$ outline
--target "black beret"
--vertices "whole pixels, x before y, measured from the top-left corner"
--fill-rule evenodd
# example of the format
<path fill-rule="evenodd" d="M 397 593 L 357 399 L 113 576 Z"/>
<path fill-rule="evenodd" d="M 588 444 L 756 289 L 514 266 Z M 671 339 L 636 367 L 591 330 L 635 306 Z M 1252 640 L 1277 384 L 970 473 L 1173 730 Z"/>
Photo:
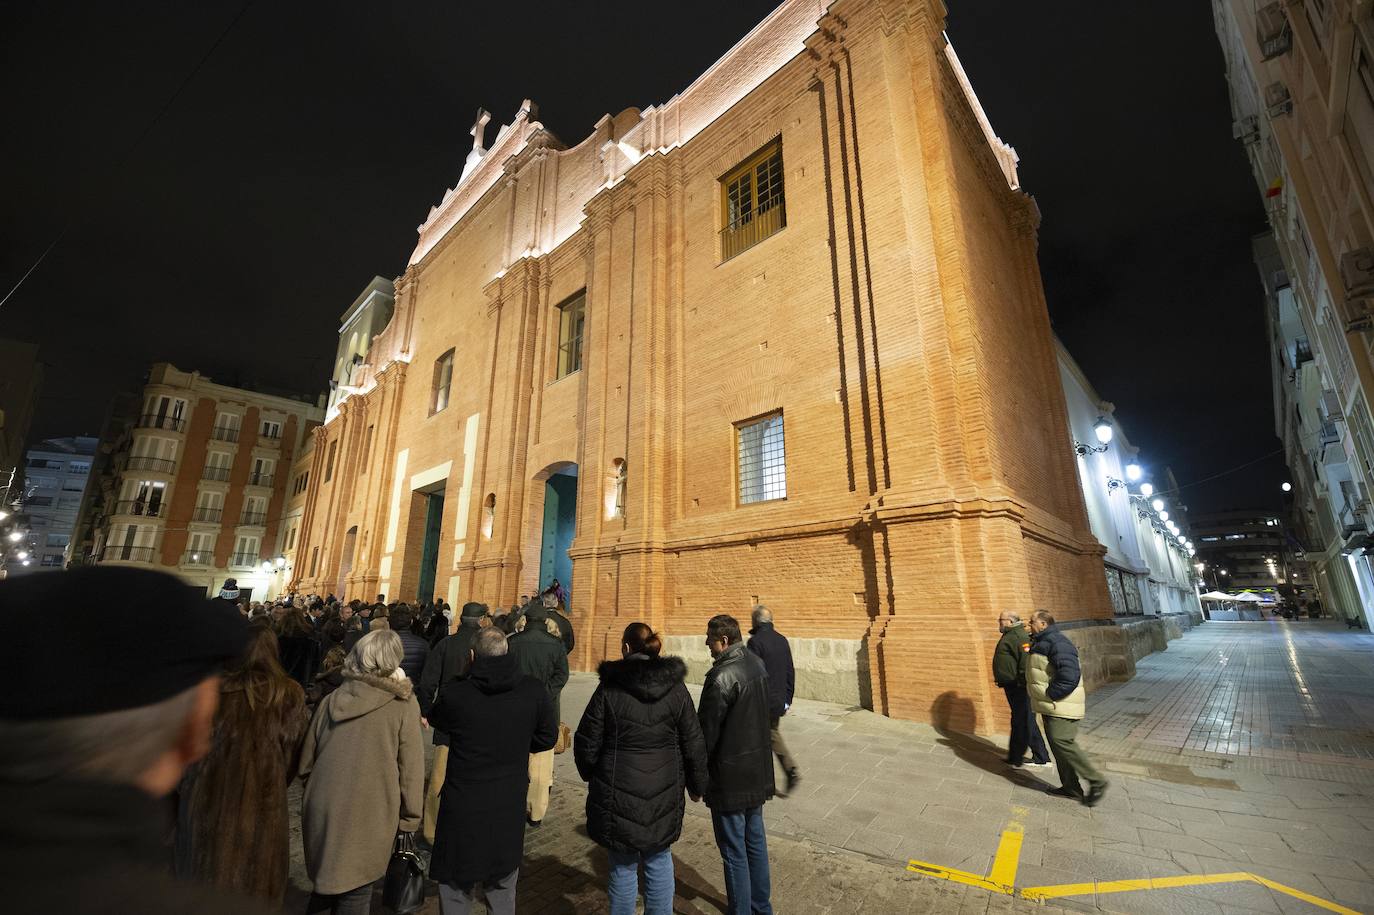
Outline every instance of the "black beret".
<path fill-rule="evenodd" d="M 66 571 L 39 572 L 0 581 L 0 622 L 5 633 L 6 654 L 12 675 L 24 688 L 0 692 L 0 719 L 45 719 L 105 713 L 151 705 L 189 689 L 244 652 L 249 626 L 231 602 L 205 599 L 195 588 L 168 574 L 138 568 L 99 566 Z M 61 626 L 35 622 L 39 617 L 62 621 Z"/>

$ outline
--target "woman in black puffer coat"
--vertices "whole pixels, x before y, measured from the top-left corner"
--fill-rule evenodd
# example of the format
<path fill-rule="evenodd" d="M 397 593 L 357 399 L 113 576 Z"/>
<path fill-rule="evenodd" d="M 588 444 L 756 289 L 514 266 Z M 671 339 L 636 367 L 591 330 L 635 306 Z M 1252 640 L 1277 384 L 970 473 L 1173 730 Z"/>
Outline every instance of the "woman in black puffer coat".
<path fill-rule="evenodd" d="M 623 661 L 606 661 L 599 666 L 600 685 L 592 696 L 576 732 L 573 755 L 581 777 L 591 783 L 586 807 L 589 837 L 608 850 L 610 915 L 634 914 L 638 890 L 638 866 L 642 861 L 645 871 L 645 915 L 668 915 L 672 909 L 674 878 L 670 847 L 681 835 L 685 805 L 684 788 L 697 798 L 706 793 L 708 774 L 705 743 L 690 695 L 684 684 L 686 665 L 676 657 L 659 657 L 663 643 L 648 625 L 636 622 L 625 628 L 622 646 Z"/>

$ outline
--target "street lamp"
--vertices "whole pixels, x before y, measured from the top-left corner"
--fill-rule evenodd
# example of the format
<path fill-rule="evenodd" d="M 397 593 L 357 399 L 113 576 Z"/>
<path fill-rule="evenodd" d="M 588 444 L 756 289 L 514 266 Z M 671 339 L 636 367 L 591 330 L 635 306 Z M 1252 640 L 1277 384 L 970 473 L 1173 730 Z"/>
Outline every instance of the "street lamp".
<path fill-rule="evenodd" d="M 264 574 L 271 573 L 273 567 L 271 562 L 265 559 L 262 564 L 261 569 Z"/>
<path fill-rule="evenodd" d="M 1170 517 L 1168 512 L 1161 509 L 1158 513 L 1160 520 L 1167 523 Z"/>
<path fill-rule="evenodd" d="M 9 512 L 2 509 L 0 509 L 0 522 L 6 520 L 9 516 Z"/>
<path fill-rule="evenodd" d="M 22 560 L 27 559 L 29 555 L 27 551 L 20 550 L 16 555 L 18 559 Z"/>
<path fill-rule="evenodd" d="M 284 568 L 286 564 L 286 559 L 284 555 L 280 554 L 275 558 L 275 564 L 278 569 Z"/>
<path fill-rule="evenodd" d="M 1075 441 L 1074 445 L 1076 453 L 1080 456 L 1085 456 L 1089 454 L 1105 452 L 1112 440 L 1114 431 L 1111 423 L 1102 416 L 1099 416 L 1093 427 L 1095 437 L 1100 444 L 1096 447 Z"/>
<path fill-rule="evenodd" d="M 1156 498 L 1151 502 L 1151 506 L 1157 513 L 1165 510 L 1165 502 L 1160 498 Z"/>
<path fill-rule="evenodd" d="M 22 540 L 24 536 L 23 532 L 17 531 L 12 531 L 8 536 L 10 541 L 16 543 Z"/>
<path fill-rule="evenodd" d="M 1148 498 L 1153 495 L 1154 489 L 1151 483 L 1145 483 L 1140 485 L 1140 492 L 1143 497 Z"/>
<path fill-rule="evenodd" d="M 1135 462 L 1129 462 L 1125 468 L 1125 474 L 1128 481 L 1135 482 L 1139 480 L 1143 475 L 1143 471 L 1140 465 Z"/>
<path fill-rule="evenodd" d="M 1289 482 L 1285 482 L 1281 484 L 1281 490 L 1286 493 L 1292 491 L 1292 484 Z"/>

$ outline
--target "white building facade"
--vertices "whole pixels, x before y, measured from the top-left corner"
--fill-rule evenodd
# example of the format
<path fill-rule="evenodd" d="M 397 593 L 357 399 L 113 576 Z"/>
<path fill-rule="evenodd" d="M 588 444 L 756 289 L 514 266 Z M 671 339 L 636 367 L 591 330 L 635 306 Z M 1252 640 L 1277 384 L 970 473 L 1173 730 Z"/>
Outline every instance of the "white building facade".
<path fill-rule="evenodd" d="M 23 508 L 29 519 L 27 538 L 21 557 L 16 553 L 7 566 L 9 575 L 64 568 L 65 556 L 88 483 L 98 440 L 94 437 L 67 437 L 44 441 L 27 452 L 24 471 Z"/>

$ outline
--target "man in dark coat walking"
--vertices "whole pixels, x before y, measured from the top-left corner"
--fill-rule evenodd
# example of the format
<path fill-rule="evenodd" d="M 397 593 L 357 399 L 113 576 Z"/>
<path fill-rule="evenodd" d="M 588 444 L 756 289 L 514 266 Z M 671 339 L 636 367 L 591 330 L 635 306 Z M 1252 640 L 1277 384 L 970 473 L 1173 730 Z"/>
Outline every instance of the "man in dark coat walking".
<path fill-rule="evenodd" d="M 450 681 L 465 676 L 470 666 L 472 653 L 486 608 L 481 603 L 469 602 L 463 606 L 458 630 L 439 641 L 427 656 L 417 690 L 417 700 L 421 709 L 422 723 L 429 727 L 428 717 L 442 687 Z M 435 726 L 432 741 L 435 747 L 430 777 L 426 790 L 422 831 L 423 838 L 432 845 L 434 841 L 441 787 L 444 783 L 450 742 L 449 735 Z"/>
<path fill-rule="evenodd" d="M 403 606 L 397 608 L 390 618 L 391 627 L 401 638 L 404 653 L 401 668 L 413 684 L 418 684 L 423 672 L 430 649 L 429 643 L 421 636 L 412 631 L 414 616 L 412 611 Z"/>
<path fill-rule="evenodd" d="M 998 621 L 1001 637 L 994 650 L 993 661 L 993 674 L 996 684 L 1004 690 L 1010 709 L 1011 721 L 1007 763 L 1015 768 L 1025 764 L 1025 753 L 1029 747 L 1032 755 L 1031 766 L 1042 767 L 1050 765 L 1050 758 L 1031 709 L 1026 687 L 1025 662 L 1030 649 L 1031 638 L 1016 613 L 1003 610 Z"/>
<path fill-rule="evenodd" d="M 444 915 L 465 915 L 470 911 L 476 884 L 482 883 L 491 915 L 514 915 L 516 884 L 523 851 L 524 831 L 523 807 L 528 783 L 529 754 L 551 750 L 558 736 L 558 722 L 550 695 L 542 683 L 519 673 L 503 633 L 491 627 L 478 632 L 467 677 L 445 683 L 429 713 L 431 722 L 451 737 L 450 758 L 443 787 L 429 876 L 437 882 Z"/>
<path fill-rule="evenodd" d="M 561 689 L 569 680 L 569 668 L 564 645 L 543 604 L 536 602 L 526 607 L 523 630 L 510 637 L 510 651 L 520 672 L 544 683 L 553 701 L 556 717 L 560 714 Z M 527 820 L 532 827 L 539 827 L 547 811 L 553 779 L 554 752 L 550 748 L 544 752 L 532 754 L 529 761 L 529 784 L 527 804 Z"/>
<path fill-rule="evenodd" d="M 775 792 L 770 733 L 770 698 L 767 672 L 761 660 L 746 648 L 736 619 L 727 615 L 718 615 L 709 620 L 705 643 L 715 661 L 707 673 L 697 711 L 707 748 L 710 783 L 705 798 L 711 810 L 716 841 L 722 855 L 730 914 L 771 915 L 771 882 L 762 806 Z"/>
<path fill-rule="evenodd" d="M 795 688 L 795 674 L 790 645 L 786 637 L 776 631 L 771 612 L 766 606 L 756 605 L 752 612 L 753 627 L 750 631 L 748 649 L 762 660 L 768 675 L 771 720 L 770 727 L 771 748 L 782 768 L 786 778 L 786 790 L 790 793 L 801 780 L 800 772 L 780 733 L 780 721 L 792 704 Z"/>

